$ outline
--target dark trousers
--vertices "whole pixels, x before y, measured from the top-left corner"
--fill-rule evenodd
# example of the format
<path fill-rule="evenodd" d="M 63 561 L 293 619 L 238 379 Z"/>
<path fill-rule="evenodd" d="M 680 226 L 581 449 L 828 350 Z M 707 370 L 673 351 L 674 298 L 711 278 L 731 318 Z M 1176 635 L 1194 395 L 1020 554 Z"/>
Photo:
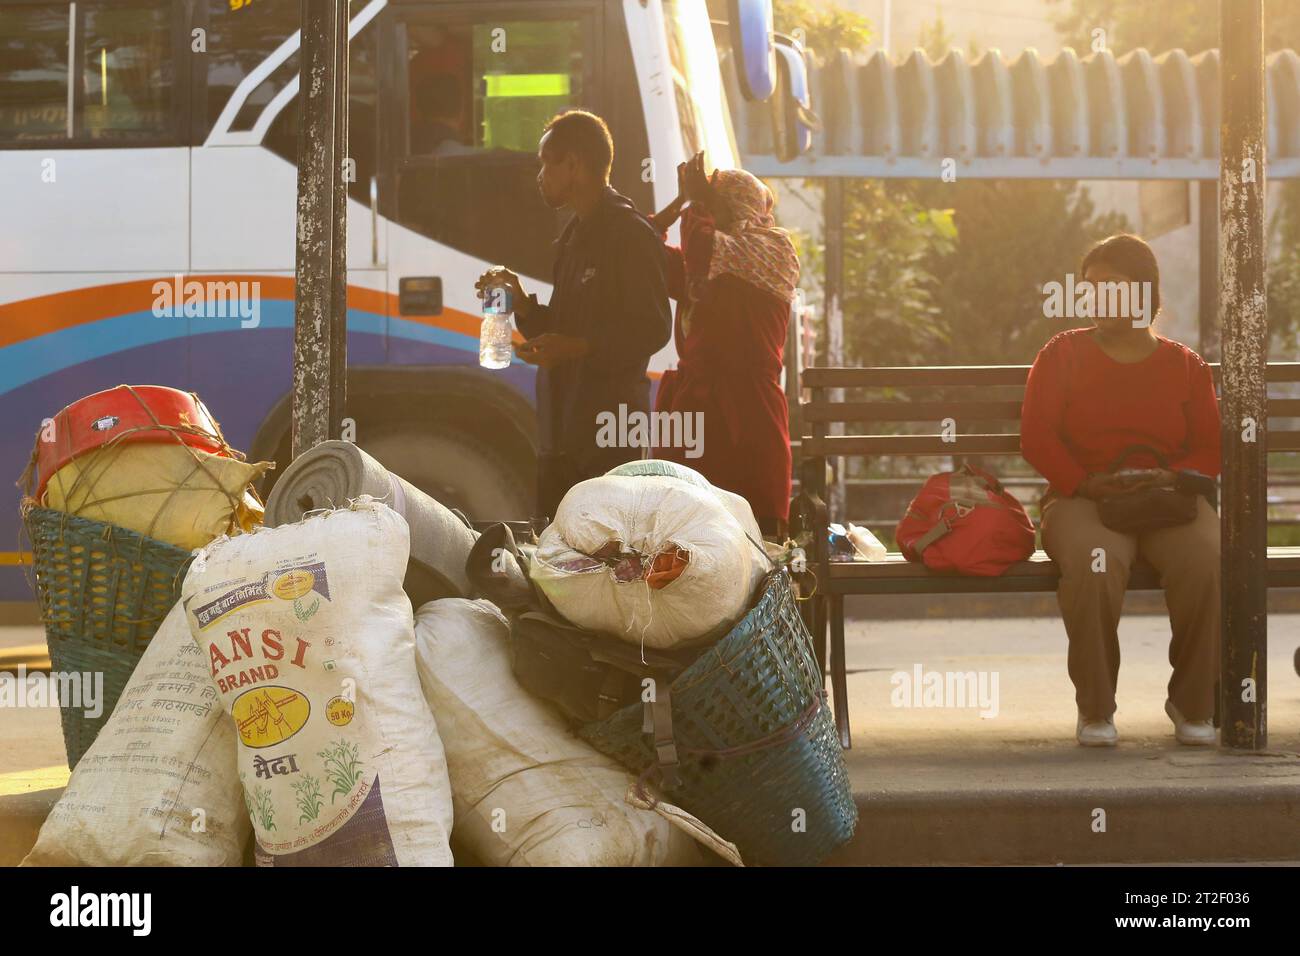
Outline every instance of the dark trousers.
<path fill-rule="evenodd" d="M 643 458 L 643 450 L 638 448 L 609 448 L 595 450 L 579 459 L 567 453 L 541 454 L 538 460 L 538 485 L 537 489 L 538 517 L 553 521 L 560 502 L 571 487 L 579 482 L 602 475 L 616 466 Z"/>

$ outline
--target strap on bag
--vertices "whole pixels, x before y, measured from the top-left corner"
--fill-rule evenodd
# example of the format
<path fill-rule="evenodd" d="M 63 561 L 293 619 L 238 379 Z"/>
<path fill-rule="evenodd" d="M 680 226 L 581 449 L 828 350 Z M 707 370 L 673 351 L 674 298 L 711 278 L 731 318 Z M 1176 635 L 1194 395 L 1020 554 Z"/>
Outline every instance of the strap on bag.
<path fill-rule="evenodd" d="M 1010 507 L 1005 502 L 997 501 L 976 501 L 969 499 L 950 499 L 939 508 L 939 521 L 920 537 L 911 547 L 918 557 L 922 556 L 925 549 L 952 531 L 951 519 L 943 515 L 947 511 L 956 511 L 955 518 L 963 517 L 975 508 L 983 507 L 1006 510 Z"/>
<path fill-rule="evenodd" d="M 657 762 L 662 789 L 672 791 L 681 785 L 679 756 L 673 733 L 671 698 L 671 690 L 665 686 L 661 694 L 656 687 L 655 699 L 645 705 L 652 725 Z"/>

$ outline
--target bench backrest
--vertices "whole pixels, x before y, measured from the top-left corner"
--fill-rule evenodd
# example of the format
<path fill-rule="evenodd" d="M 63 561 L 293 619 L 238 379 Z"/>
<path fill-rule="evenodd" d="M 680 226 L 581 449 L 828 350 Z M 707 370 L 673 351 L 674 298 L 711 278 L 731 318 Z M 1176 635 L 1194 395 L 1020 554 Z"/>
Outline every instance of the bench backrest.
<path fill-rule="evenodd" d="M 902 455 L 915 456 L 986 455 L 1020 455 L 1018 427 L 1024 390 L 1030 366 L 1018 366 L 837 368 L 813 367 L 802 370 L 800 384 L 811 392 L 811 401 L 800 401 L 799 414 L 802 425 L 801 457 Z M 1268 452 L 1300 452 L 1300 431 L 1271 429 L 1266 432 Z M 1300 418 L 1300 399 L 1269 397 L 1266 410 L 1270 420 Z M 1300 363 L 1269 363 L 1267 383 L 1300 383 Z M 887 390 L 889 396 L 870 400 L 832 400 L 832 390 Z M 875 429 L 885 423 L 928 424 L 933 429 L 921 434 L 894 434 Z M 972 424 L 1014 423 L 1014 430 L 971 431 Z M 944 434 L 944 420 L 952 419 L 957 429 Z M 832 434 L 834 425 L 844 425 L 844 434 Z M 1217 385 L 1221 367 L 1211 364 Z M 912 400 L 915 393 L 940 396 Z"/>

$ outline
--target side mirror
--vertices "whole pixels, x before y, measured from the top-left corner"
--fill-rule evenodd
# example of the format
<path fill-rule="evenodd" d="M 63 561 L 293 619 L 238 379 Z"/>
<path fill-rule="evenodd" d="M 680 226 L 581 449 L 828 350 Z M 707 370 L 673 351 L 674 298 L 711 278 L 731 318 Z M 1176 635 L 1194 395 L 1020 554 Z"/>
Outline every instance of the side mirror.
<path fill-rule="evenodd" d="M 778 36 L 775 51 L 778 65 L 775 95 L 771 101 L 772 111 L 774 152 L 779 161 L 788 162 L 812 148 L 812 132 L 820 127 L 820 122 L 812 110 L 808 75 L 802 49 L 796 42 Z"/>
<path fill-rule="evenodd" d="M 742 95 L 748 100 L 764 102 L 772 98 L 777 82 L 777 66 L 773 40 L 774 21 L 772 0 L 729 0 L 729 16 L 733 51 L 736 58 L 736 70 Z"/>

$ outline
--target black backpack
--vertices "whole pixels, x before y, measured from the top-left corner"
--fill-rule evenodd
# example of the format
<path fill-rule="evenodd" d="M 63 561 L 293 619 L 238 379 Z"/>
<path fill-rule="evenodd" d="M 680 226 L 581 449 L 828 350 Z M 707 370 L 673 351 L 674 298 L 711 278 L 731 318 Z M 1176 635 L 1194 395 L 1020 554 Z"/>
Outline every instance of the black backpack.
<path fill-rule="evenodd" d="M 603 720 L 626 707 L 653 698 L 666 697 L 668 686 L 702 653 L 702 648 L 669 652 L 640 648 L 608 635 L 579 628 L 567 622 L 532 584 L 528 574 L 529 549 L 519 549 L 510 526 L 500 523 L 485 529 L 467 559 L 466 574 L 479 595 L 498 605 L 510 622 L 509 641 L 513 674 L 525 690 L 558 706 L 567 717 L 579 723 Z"/>

